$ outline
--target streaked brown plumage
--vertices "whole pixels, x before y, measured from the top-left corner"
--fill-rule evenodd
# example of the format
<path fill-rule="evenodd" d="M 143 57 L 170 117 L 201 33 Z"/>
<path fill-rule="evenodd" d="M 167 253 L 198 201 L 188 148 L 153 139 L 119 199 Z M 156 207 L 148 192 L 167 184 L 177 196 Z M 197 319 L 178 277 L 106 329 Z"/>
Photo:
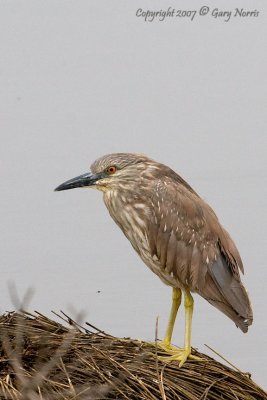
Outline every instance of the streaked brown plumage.
<path fill-rule="evenodd" d="M 56 190 L 64 190 L 79 186 L 94 186 L 102 191 L 104 195 L 104 201 L 112 217 L 122 230 L 144 262 L 166 284 L 181 290 L 185 293 L 196 292 L 234 321 L 242 331 L 246 332 L 253 319 L 251 305 L 246 291 L 241 282 L 239 270 L 243 273 L 243 265 L 238 251 L 231 237 L 221 225 L 212 209 L 208 205 L 181 177 L 168 167 L 142 155 L 123 153 L 106 155 L 95 161 L 90 168 L 92 172 L 70 180 L 59 186 Z"/>

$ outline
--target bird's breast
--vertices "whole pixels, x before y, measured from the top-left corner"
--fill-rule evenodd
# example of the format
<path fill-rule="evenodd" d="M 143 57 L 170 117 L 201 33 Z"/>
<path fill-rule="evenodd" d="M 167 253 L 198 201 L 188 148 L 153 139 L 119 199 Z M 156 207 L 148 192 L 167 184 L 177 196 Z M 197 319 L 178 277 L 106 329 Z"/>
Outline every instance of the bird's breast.
<path fill-rule="evenodd" d="M 151 213 L 149 208 L 144 203 L 137 199 L 133 200 L 134 199 L 129 200 L 126 194 L 115 192 L 106 192 L 104 195 L 104 201 L 112 218 L 121 229 L 143 261 L 165 284 L 177 287 L 182 287 L 175 276 L 174 276 L 163 269 L 159 259 L 155 256 L 152 258 L 150 246 L 147 234 L 148 230 L 147 228 L 151 217 Z"/>
<path fill-rule="evenodd" d="M 107 192 L 104 197 L 104 200 L 107 207 L 111 216 L 114 220 L 120 227 L 126 236 L 130 241 L 136 250 L 144 248 L 148 248 L 149 243 L 146 234 L 147 229 L 148 211 L 143 203 L 132 200 L 134 199 L 129 199 L 126 194 L 118 193 L 117 192 L 109 193 Z"/>

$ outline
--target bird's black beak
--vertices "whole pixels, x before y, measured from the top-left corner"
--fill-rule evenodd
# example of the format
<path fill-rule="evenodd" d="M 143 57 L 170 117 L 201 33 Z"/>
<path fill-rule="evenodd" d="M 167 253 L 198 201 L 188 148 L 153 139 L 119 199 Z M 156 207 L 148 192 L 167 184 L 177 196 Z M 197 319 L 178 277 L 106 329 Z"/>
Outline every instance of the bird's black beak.
<path fill-rule="evenodd" d="M 63 183 L 56 188 L 55 191 L 61 191 L 75 188 L 80 187 L 90 186 L 94 186 L 97 181 L 101 178 L 98 174 L 95 175 L 90 172 L 84 174 L 71 179 Z"/>

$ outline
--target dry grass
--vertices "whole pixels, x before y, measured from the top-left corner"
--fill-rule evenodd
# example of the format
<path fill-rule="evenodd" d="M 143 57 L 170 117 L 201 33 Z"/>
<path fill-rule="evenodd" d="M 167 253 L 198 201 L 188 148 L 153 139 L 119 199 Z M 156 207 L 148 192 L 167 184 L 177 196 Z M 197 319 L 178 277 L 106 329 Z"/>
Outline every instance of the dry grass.
<path fill-rule="evenodd" d="M 189 361 L 179 370 L 175 362 L 168 365 L 156 360 L 156 348 L 146 343 L 130 339 L 120 339 L 104 333 L 90 325 L 88 330 L 81 327 L 63 313 L 61 324 L 50 319 L 38 313 L 34 315 L 25 312 L 21 313 L 12 312 L 0 317 L 0 399 L 47 400 L 71 400 L 122 399 L 154 400 L 165 399 L 194 400 L 253 400 L 267 399 L 267 394 L 254 383 L 247 375 L 232 369 L 203 354 L 195 353 L 204 359 L 201 361 Z"/>

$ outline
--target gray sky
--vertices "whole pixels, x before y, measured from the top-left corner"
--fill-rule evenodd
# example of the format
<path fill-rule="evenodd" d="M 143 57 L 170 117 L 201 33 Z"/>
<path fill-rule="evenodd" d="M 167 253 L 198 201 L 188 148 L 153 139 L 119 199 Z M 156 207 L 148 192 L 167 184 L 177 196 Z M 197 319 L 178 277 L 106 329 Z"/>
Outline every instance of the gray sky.
<path fill-rule="evenodd" d="M 266 8 L 261 1 L 216 1 L 209 4 L 209 15 L 199 16 L 200 1 L 168 2 L 171 8 L 197 11 L 195 19 L 173 17 L 147 22 L 136 14 L 137 10 L 167 10 L 164 0 L 146 1 L 114 0 L 68 1 L 64 0 L 24 1 L 13 0 L 0 2 L 0 92 L 1 114 L 0 122 L 1 198 L 0 214 L 1 284 L 1 312 L 14 308 L 8 292 L 8 281 L 14 282 L 21 298 L 29 286 L 36 290 L 28 308 L 50 315 L 50 311 L 63 309 L 73 315 L 82 309 L 86 312 L 86 319 L 100 328 L 118 336 L 130 336 L 150 340 L 154 338 L 156 316 L 159 316 L 159 334 L 163 335 L 170 307 L 171 291 L 145 267 L 109 216 L 101 200 L 101 192 L 83 190 L 55 193 L 53 189 L 65 180 L 87 171 L 92 161 L 107 152 L 142 152 L 170 166 L 183 176 L 215 210 L 221 221 L 235 240 L 245 264 L 244 282 L 250 292 L 256 321 L 245 336 L 233 323 L 202 299 L 195 295 L 195 313 L 193 323 L 193 346 L 210 354 L 203 344 L 209 344 L 244 371 L 250 371 L 254 380 L 267 388 L 266 352 L 267 348 L 266 330 L 267 277 L 266 204 L 267 141 L 266 136 Z M 172 340 L 182 345 L 184 320 L 182 307 Z M 236 7 L 260 12 L 258 17 L 234 17 Z M 211 15 L 216 9 L 232 12 L 229 22 Z"/>

